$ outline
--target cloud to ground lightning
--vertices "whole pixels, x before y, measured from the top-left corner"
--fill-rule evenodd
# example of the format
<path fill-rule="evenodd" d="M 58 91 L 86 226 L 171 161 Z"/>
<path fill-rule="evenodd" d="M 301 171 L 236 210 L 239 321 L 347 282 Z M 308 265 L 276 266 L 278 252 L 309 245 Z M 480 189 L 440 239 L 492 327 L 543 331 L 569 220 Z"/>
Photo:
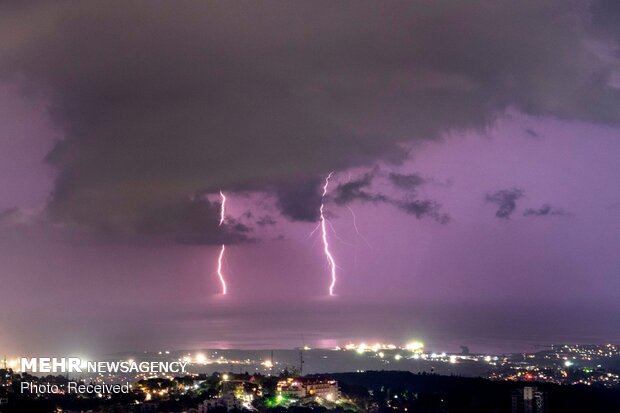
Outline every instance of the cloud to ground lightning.
<path fill-rule="evenodd" d="M 222 263 L 225 252 L 225 244 L 222 244 L 220 253 L 218 259 L 217 272 L 221 283 L 222 289 L 222 295 L 227 295 L 227 287 L 224 276 L 222 272 Z M 220 217 L 219 226 L 223 225 L 225 218 L 225 212 L 226 198 L 222 191 L 220 191 L 220 195 L 222 200 L 221 205 Z"/>
<path fill-rule="evenodd" d="M 334 295 L 334 289 L 336 282 L 336 264 L 334 259 L 330 251 L 329 246 L 327 234 L 326 221 L 324 213 L 324 200 L 327 193 L 328 188 L 330 179 L 333 174 L 333 171 L 328 174 L 325 180 L 323 188 L 322 196 L 322 200 L 319 212 L 320 212 L 320 220 L 322 235 L 322 239 L 324 247 L 324 252 L 328 262 L 330 268 L 331 278 L 331 283 L 329 287 L 329 295 L 332 296 Z"/>

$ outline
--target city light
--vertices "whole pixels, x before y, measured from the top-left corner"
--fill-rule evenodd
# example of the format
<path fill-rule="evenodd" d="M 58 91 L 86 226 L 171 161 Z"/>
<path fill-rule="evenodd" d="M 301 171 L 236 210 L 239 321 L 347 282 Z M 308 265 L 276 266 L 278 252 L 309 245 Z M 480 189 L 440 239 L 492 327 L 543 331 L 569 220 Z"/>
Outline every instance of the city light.
<path fill-rule="evenodd" d="M 208 359 L 207 358 L 205 354 L 199 353 L 195 355 L 195 363 L 199 364 L 203 364 L 203 365 L 207 364 Z"/>
<path fill-rule="evenodd" d="M 413 352 L 422 351 L 424 348 L 424 343 L 420 341 L 413 341 L 406 344 L 405 349 Z"/>

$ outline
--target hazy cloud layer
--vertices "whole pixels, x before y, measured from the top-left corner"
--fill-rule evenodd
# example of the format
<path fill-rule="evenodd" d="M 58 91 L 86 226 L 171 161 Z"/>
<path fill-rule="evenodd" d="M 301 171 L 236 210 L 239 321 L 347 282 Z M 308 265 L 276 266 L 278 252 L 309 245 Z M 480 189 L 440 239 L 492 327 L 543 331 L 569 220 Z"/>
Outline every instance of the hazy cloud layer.
<path fill-rule="evenodd" d="M 256 222 L 257 225 L 262 226 L 272 226 L 277 224 L 277 221 L 272 217 L 268 215 L 263 215 L 265 216 L 260 217 Z"/>
<path fill-rule="evenodd" d="M 528 137 L 536 139 L 540 139 L 541 137 L 539 133 L 534 130 L 530 128 L 526 128 L 525 131 Z"/>
<path fill-rule="evenodd" d="M 0 227 L 5 226 L 20 226 L 25 225 L 25 226 L 37 223 L 41 223 L 42 221 L 41 211 L 37 210 L 20 208 L 8 208 L 0 211 Z"/>
<path fill-rule="evenodd" d="M 54 219 L 114 231 L 174 235 L 185 241 L 217 242 L 227 235 L 218 228 L 215 206 L 190 200 L 196 193 L 273 188 L 283 215 L 293 220 L 316 221 L 321 181 L 315 177 L 386 157 L 397 158 L 404 142 L 438 137 L 442 132 L 484 127 L 508 106 L 533 114 L 611 123 L 620 121 L 619 92 L 607 85 L 618 61 L 603 58 L 588 49 L 591 32 L 586 11 L 559 0 L 492 1 L 460 2 L 446 0 L 422 3 L 332 2 L 293 3 L 167 2 L 30 2 L 5 8 L 0 21 L 0 73 L 5 80 L 22 83 L 30 93 L 48 96 L 52 117 L 65 136 L 47 157 L 58 173 L 49 211 Z M 507 194 L 488 199 L 499 206 L 497 217 L 509 217 L 519 196 Z M 416 215 L 433 208 L 432 204 L 403 204 L 399 207 Z"/>

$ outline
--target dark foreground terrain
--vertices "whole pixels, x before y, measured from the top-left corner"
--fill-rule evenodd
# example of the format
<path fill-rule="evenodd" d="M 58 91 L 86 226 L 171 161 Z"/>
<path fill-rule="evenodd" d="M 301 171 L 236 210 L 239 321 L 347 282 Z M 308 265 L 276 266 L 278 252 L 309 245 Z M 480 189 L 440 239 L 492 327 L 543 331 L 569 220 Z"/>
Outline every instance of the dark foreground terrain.
<path fill-rule="evenodd" d="M 620 387 L 609 388 L 591 385 L 565 385 L 520 381 L 492 381 L 487 379 L 394 371 L 372 371 L 353 373 L 337 373 L 320 376 L 304 376 L 308 381 L 337 380 L 341 395 L 324 399 L 315 394 L 302 398 L 292 398 L 278 391 L 278 385 L 294 378 L 286 372 L 278 377 L 258 374 L 220 374 L 184 376 L 172 379 L 154 378 L 136 382 L 130 394 L 109 397 L 64 395 L 60 394 L 43 396 L 20 394 L 19 383 L 25 380 L 62 384 L 66 379 L 61 376 L 40 378 L 24 375 L 14 374 L 4 371 L 5 379 L 0 387 L 0 413 L 79 413 L 83 412 L 104 413 L 132 413 L 151 412 L 198 413 L 200 406 L 210 402 L 229 398 L 246 401 L 228 407 L 228 412 L 247 413 L 251 411 L 263 413 L 502 413 L 569 413 L 573 412 L 598 413 L 620 413 Z M 226 406 L 217 405 L 208 409 L 210 413 L 226 413 Z M 534 399 L 524 403 L 524 390 L 534 393 Z"/>

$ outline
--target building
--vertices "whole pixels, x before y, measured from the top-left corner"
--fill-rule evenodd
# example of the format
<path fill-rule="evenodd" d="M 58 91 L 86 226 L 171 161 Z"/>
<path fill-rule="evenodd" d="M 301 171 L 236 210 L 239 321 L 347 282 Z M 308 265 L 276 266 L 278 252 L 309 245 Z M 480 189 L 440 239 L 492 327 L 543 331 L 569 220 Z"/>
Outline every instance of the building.
<path fill-rule="evenodd" d="M 262 392 L 261 387 L 257 384 L 250 381 L 236 380 L 227 380 L 222 382 L 222 389 L 221 394 L 224 395 L 228 394 L 232 395 L 243 402 L 248 404 L 252 402 L 256 397 L 262 396 Z"/>
<path fill-rule="evenodd" d="M 243 408 L 242 401 L 232 395 L 228 394 L 218 398 L 204 400 L 203 403 L 198 406 L 198 413 L 205 413 L 219 407 L 223 407 L 228 411 Z"/>
<path fill-rule="evenodd" d="M 526 386 L 521 389 L 518 389 L 512 392 L 512 413 L 546 413 L 546 395 L 543 391 L 539 391 L 536 387 Z"/>
<path fill-rule="evenodd" d="M 289 379 L 278 382 L 277 387 L 278 394 L 284 397 L 299 399 L 309 398 L 322 399 L 329 401 L 336 401 L 340 396 L 338 384 L 335 380 L 320 378 L 289 378 Z"/>

